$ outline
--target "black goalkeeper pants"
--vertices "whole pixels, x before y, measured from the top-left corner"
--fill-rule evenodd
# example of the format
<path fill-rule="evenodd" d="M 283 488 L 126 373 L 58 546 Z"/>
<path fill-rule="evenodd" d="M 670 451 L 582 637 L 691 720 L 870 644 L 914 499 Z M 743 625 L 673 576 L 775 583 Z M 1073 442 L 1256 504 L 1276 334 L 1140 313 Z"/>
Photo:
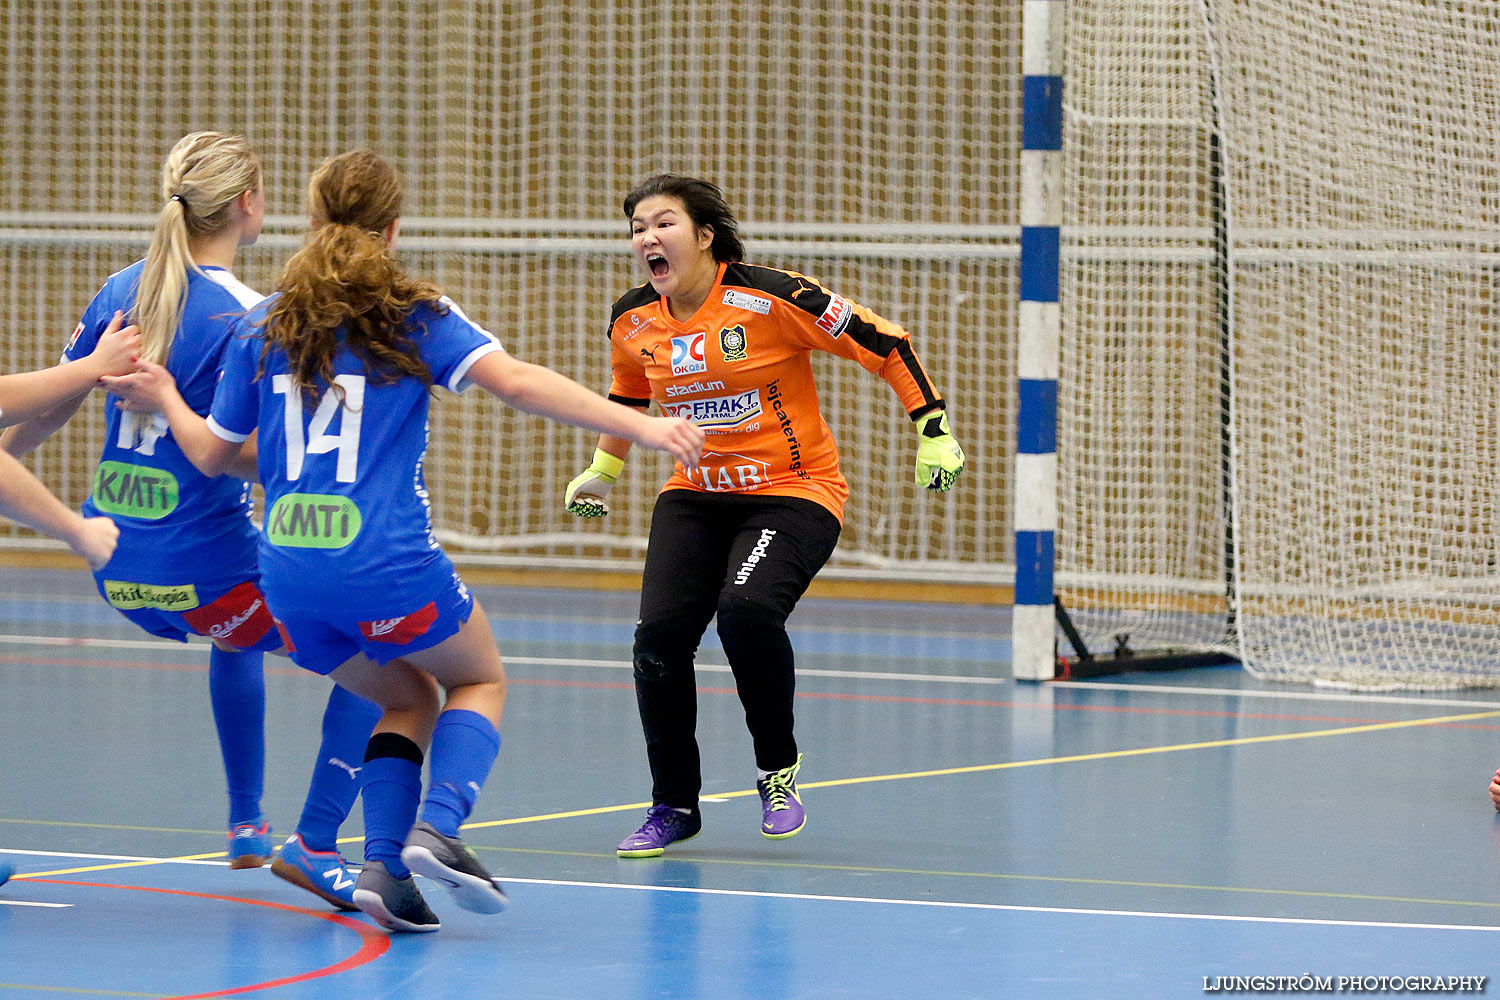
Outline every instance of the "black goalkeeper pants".
<path fill-rule="evenodd" d="M 794 660 L 784 621 L 835 548 L 841 528 L 838 519 L 820 504 L 801 499 L 673 490 L 659 496 L 652 519 L 633 654 L 635 687 L 652 776 L 654 803 L 696 809 L 702 782 L 696 725 L 695 650 L 713 617 L 736 682 L 759 769 L 773 771 L 792 765 L 798 756 L 793 732 Z"/>

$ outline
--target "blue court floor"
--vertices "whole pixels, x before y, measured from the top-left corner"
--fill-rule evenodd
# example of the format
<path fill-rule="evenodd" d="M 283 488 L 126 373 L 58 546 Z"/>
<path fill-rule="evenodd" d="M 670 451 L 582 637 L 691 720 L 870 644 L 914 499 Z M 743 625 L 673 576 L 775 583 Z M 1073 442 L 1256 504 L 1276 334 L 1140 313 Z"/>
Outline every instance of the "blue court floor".
<path fill-rule="evenodd" d="M 437 934 L 390 937 L 361 915 L 338 914 L 264 870 L 230 872 L 224 864 L 224 784 L 208 704 L 206 646 L 150 640 L 106 607 L 83 572 L 0 569 L 0 860 L 19 872 L 0 892 L 0 997 L 524 998 L 1148 998 L 1209 996 L 1250 977 L 1311 977 L 1330 996 L 1387 976 L 1386 986 L 1500 973 L 1500 827 L 1484 789 L 1500 758 L 1500 692 L 1366 696 L 1262 685 L 1229 668 L 1042 685 L 1011 682 L 1007 608 L 806 600 L 790 621 L 799 655 L 798 728 L 807 829 L 784 843 L 761 838 L 750 743 L 721 651 L 710 633 L 700 657 L 700 721 L 706 789 L 704 833 L 655 860 L 618 860 L 612 847 L 640 822 L 650 791 L 629 669 L 633 593 L 475 587 L 496 631 L 511 681 L 500 759 L 464 836 L 509 890 L 513 906 L 494 918 L 459 911 L 435 885 L 424 890 L 444 924 Z M 328 682 L 268 657 L 267 816 L 285 834 L 296 822 Z M 359 812 L 345 825 L 346 852 L 358 856 Z"/>

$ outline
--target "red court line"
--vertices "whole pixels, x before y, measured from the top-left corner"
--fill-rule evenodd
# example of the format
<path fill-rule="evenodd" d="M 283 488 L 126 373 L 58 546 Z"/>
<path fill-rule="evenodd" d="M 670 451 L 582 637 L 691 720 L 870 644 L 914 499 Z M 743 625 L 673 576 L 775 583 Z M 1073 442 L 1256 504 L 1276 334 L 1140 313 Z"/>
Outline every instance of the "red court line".
<path fill-rule="evenodd" d="M 165 998 L 162 1000 L 203 1000 L 247 993 L 304 982 L 343 972 L 371 962 L 389 949 L 390 940 L 387 935 L 355 919 L 335 913 L 326 913 L 281 903 L 182 890 L 126 885 L 85 882 L 42 878 L 27 880 L 42 883 L 108 889 L 122 889 L 229 902 L 264 907 L 322 919 L 356 931 L 362 939 L 360 950 L 348 958 L 320 969 L 274 980 L 211 992 Z"/>

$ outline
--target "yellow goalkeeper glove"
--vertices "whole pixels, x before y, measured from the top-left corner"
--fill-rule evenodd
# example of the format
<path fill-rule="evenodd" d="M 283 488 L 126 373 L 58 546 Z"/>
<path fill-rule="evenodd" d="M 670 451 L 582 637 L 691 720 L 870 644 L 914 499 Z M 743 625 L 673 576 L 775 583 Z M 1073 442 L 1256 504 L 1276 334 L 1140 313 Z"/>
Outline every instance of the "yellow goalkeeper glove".
<path fill-rule="evenodd" d="M 935 491 L 946 492 L 951 488 L 964 466 L 965 454 L 951 433 L 945 410 L 938 410 L 921 416 L 916 423 L 920 437 L 917 455 L 915 477 L 916 484 Z"/>
<path fill-rule="evenodd" d="M 592 463 L 584 472 L 569 482 L 565 494 L 565 506 L 568 511 L 580 517 L 599 517 L 607 515 L 609 509 L 605 499 L 610 487 L 616 483 L 623 468 L 624 460 L 596 447 Z"/>

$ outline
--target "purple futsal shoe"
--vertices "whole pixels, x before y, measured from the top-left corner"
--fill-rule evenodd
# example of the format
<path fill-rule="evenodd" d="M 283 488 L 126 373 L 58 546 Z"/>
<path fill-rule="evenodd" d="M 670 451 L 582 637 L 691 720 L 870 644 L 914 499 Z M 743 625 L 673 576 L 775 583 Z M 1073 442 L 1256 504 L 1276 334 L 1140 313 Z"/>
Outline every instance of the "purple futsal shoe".
<path fill-rule="evenodd" d="M 636 831 L 622 841 L 617 848 L 617 856 L 623 858 L 647 858 L 661 856 L 669 844 L 691 839 L 701 831 L 702 823 L 700 814 L 696 809 L 687 815 L 668 805 L 657 804 L 648 809 L 645 823 Z"/>
<path fill-rule="evenodd" d="M 785 839 L 796 835 L 805 825 L 806 817 L 796 786 L 796 778 L 804 757 L 799 753 L 797 760 L 790 766 L 771 773 L 757 781 L 757 788 L 762 802 L 763 816 L 761 832 L 767 839 Z"/>

